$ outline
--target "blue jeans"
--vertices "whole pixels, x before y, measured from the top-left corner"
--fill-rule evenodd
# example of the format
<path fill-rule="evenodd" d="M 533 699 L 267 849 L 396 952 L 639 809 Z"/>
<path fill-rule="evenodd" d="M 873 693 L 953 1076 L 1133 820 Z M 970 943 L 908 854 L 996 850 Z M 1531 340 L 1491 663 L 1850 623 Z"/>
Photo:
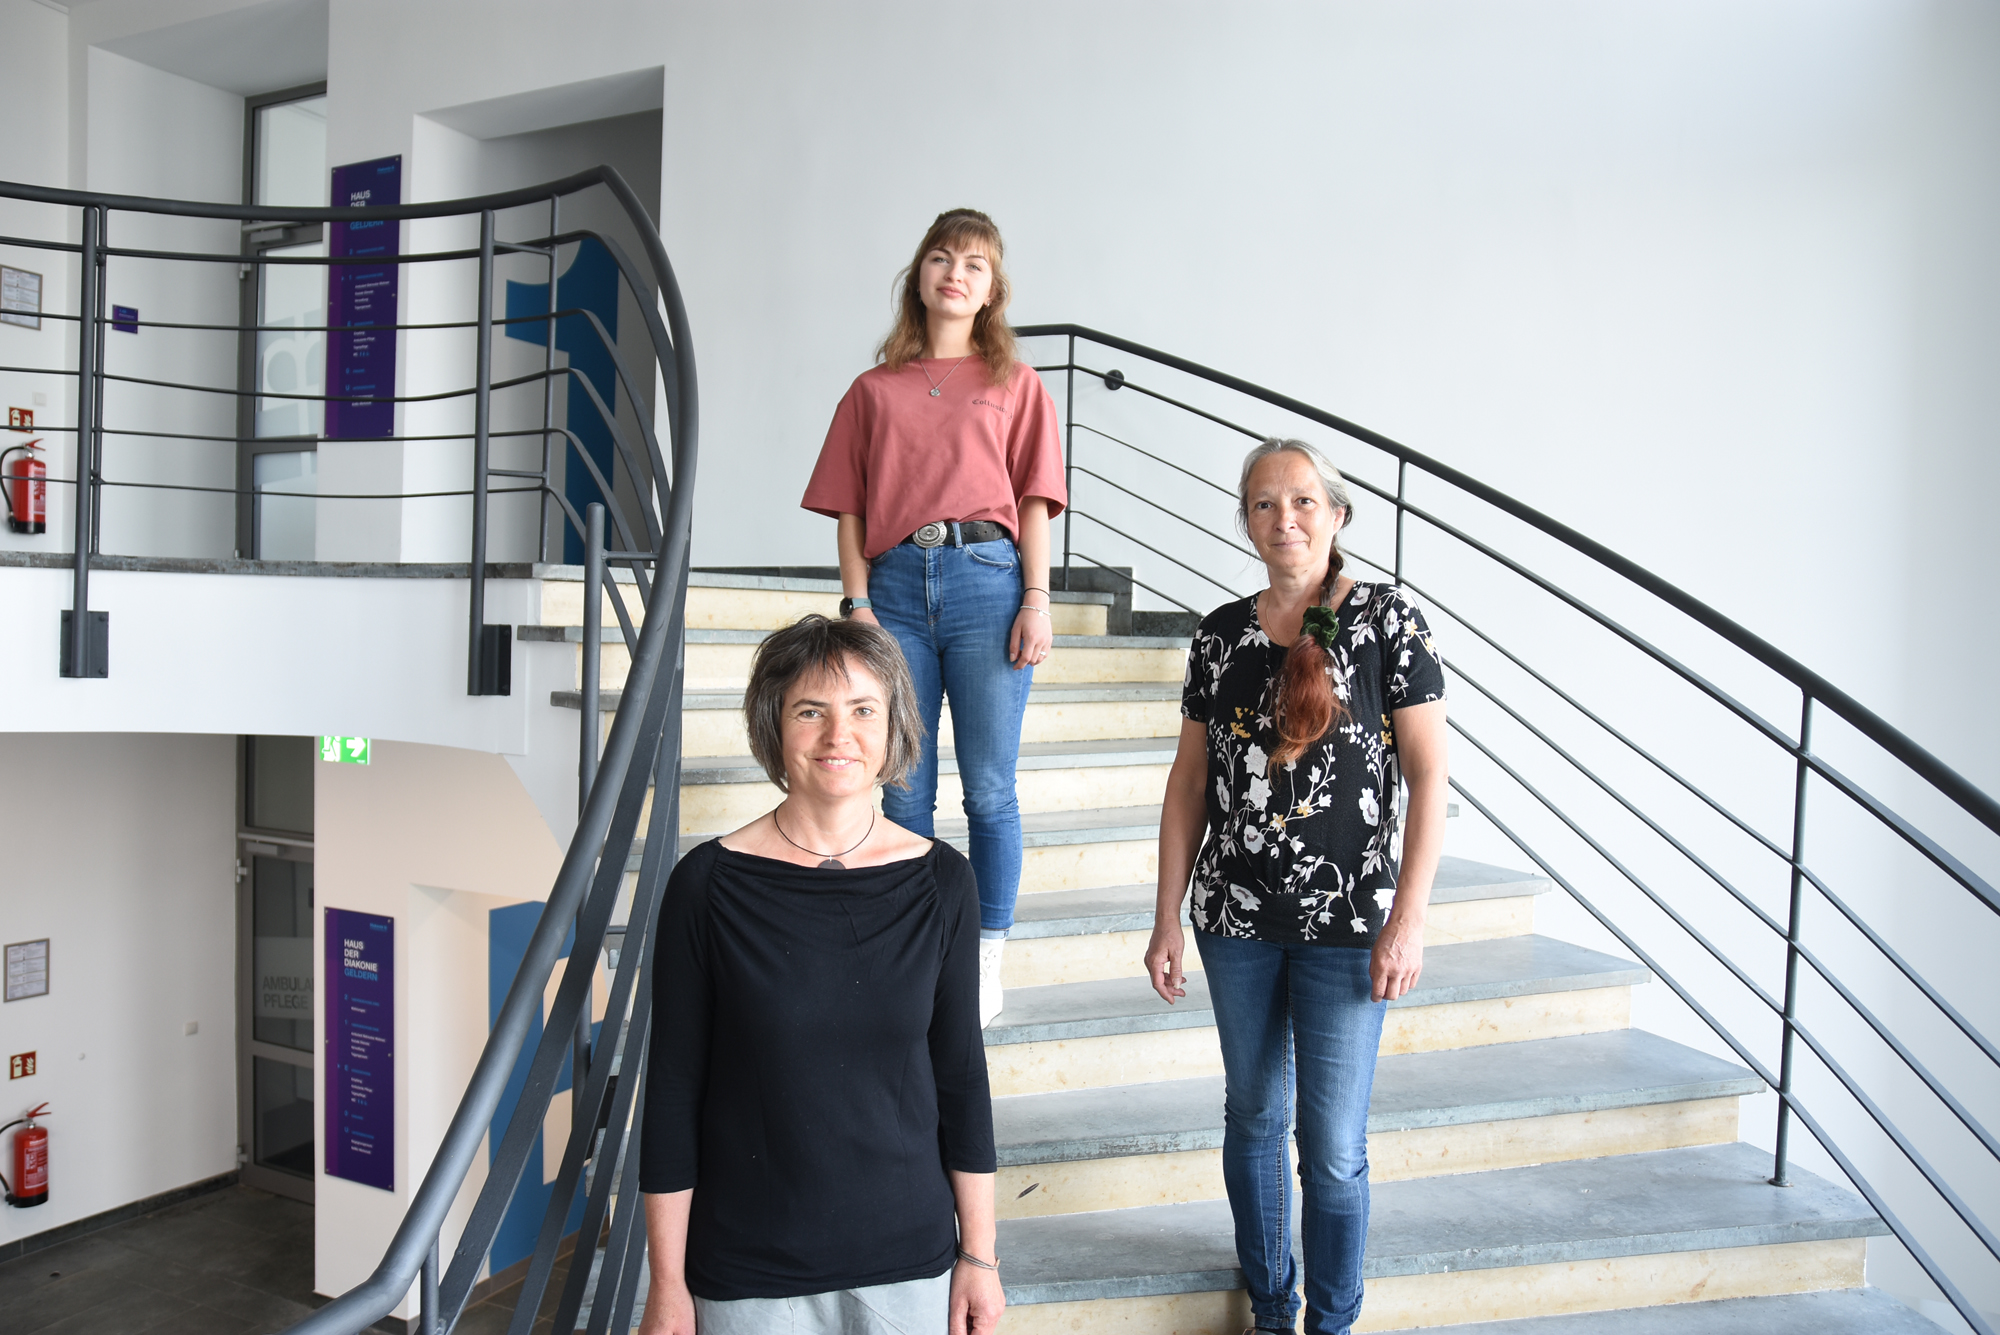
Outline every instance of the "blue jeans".
<path fill-rule="evenodd" d="M 1022 831 L 1015 780 L 1022 725 L 1033 667 L 1013 668 L 1007 657 L 1007 642 L 1023 598 L 1021 569 L 1014 543 L 1004 540 L 927 549 L 901 543 L 876 558 L 871 567 L 869 594 L 878 622 L 896 638 L 908 663 L 926 731 L 920 760 L 905 789 L 884 787 L 883 812 L 890 820 L 922 836 L 933 837 L 938 781 L 937 733 L 943 698 L 950 697 L 957 758 L 969 831 L 969 856 L 979 891 L 982 932 L 1005 932 L 1012 924 L 1022 865 Z"/>
<path fill-rule="evenodd" d="M 1291 1331 L 1297 1318 L 1299 1277 L 1292 1244 L 1288 1132 L 1295 1113 L 1302 1200 L 1300 1227 L 1307 1335 L 1346 1335 L 1362 1309 L 1362 1270 L 1369 1206 L 1366 1124 L 1386 1004 L 1370 1001 L 1369 950 L 1312 944 L 1286 945 L 1194 932 L 1214 1009 L 1225 1068 L 1224 1178 L 1235 1227 L 1236 1244 L 1257 1328 Z"/>

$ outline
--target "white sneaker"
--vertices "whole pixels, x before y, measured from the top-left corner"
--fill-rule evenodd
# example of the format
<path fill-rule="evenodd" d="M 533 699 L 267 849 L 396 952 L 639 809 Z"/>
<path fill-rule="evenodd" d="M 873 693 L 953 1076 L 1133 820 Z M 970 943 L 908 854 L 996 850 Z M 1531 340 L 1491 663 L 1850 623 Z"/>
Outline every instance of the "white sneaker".
<path fill-rule="evenodd" d="M 981 938 L 980 943 L 980 979 L 979 1006 L 982 1029 L 989 1026 L 1003 1008 L 1003 991 L 1001 981 L 1002 960 L 1005 938 Z"/>

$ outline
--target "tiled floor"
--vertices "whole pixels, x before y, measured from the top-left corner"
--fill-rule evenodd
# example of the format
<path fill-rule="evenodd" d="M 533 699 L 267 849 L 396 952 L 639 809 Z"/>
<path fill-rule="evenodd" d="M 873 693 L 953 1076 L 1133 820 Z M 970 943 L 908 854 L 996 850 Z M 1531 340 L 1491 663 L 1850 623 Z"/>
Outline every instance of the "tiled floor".
<path fill-rule="evenodd" d="M 313 1208 L 240 1185 L 162 1210 L 0 1265 L 0 1335 L 266 1335 L 286 1329 L 319 1304 L 312 1294 Z M 467 1309 L 454 1331 L 459 1335 L 504 1335 L 517 1289 L 504 1291 Z M 558 1270 L 535 1335 L 549 1335 L 549 1314 L 565 1268 Z"/>

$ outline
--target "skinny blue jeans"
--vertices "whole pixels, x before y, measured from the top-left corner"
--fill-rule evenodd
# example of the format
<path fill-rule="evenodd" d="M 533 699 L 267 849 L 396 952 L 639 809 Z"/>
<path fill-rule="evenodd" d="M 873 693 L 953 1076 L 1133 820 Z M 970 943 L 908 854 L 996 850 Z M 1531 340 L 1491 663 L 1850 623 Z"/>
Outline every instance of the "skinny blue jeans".
<path fill-rule="evenodd" d="M 1369 1210 L 1366 1122 L 1386 1004 L 1370 1001 L 1369 950 L 1317 944 L 1275 944 L 1196 931 L 1195 936 L 1213 1004 L 1225 1069 L 1224 1175 L 1240 1262 L 1258 1329 L 1294 1330 L 1300 1280 L 1292 1239 L 1288 1132 L 1296 1128 L 1302 1203 L 1298 1233 L 1304 1263 L 1305 1335 L 1347 1335 L 1362 1309 L 1362 1269 Z"/>
<path fill-rule="evenodd" d="M 921 758 L 905 789 L 884 787 L 883 812 L 890 820 L 922 836 L 933 837 L 939 773 L 937 734 L 943 698 L 950 697 L 957 760 L 969 830 L 969 859 L 977 881 L 983 934 L 1004 934 L 1012 925 L 1022 866 L 1022 831 L 1016 782 L 1022 723 L 1033 676 L 1032 665 L 1015 669 L 1007 658 L 1007 642 L 1024 596 L 1019 558 L 1013 541 L 1001 540 L 927 549 L 901 543 L 877 557 L 871 567 L 869 594 L 878 622 L 896 638 L 908 663 L 926 732 Z"/>

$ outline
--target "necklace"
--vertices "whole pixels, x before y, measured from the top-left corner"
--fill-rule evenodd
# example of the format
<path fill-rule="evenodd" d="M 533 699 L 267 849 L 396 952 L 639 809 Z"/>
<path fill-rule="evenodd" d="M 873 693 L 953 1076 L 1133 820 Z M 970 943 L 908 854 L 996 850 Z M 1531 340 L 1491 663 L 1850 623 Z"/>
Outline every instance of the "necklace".
<path fill-rule="evenodd" d="M 940 397 L 942 390 L 942 385 L 947 381 L 960 365 L 973 354 L 969 353 L 959 359 L 947 373 L 943 380 L 931 380 L 928 370 L 924 365 L 921 358 L 916 359 L 916 363 L 932 385 L 929 392 L 931 397 Z"/>
<path fill-rule="evenodd" d="M 778 821 L 776 809 L 772 812 L 773 824 L 783 838 L 794 847 L 822 859 L 817 865 L 821 869 L 845 869 L 845 864 L 837 859 L 852 853 L 868 840 L 871 834 L 875 820 L 875 813 L 872 807 L 869 825 L 862 839 L 848 849 L 839 854 L 828 855 L 809 849 L 793 840 L 784 831 Z"/>

